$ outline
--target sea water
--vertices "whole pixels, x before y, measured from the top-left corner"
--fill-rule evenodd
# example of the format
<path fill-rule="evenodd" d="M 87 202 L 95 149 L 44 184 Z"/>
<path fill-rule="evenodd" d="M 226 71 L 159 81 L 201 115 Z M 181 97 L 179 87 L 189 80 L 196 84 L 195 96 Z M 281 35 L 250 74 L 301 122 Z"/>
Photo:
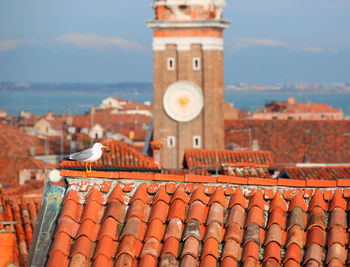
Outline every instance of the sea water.
<path fill-rule="evenodd" d="M 69 92 L 65 91 L 26 91 L 22 92 L 18 91 L 4 91 L 0 92 L 0 109 L 4 110 L 10 115 L 17 115 L 21 109 L 36 114 L 46 114 L 48 110 L 56 114 L 64 112 L 68 114 L 84 113 L 88 111 L 91 106 L 99 107 L 103 99 L 111 96 L 120 97 L 127 100 L 133 100 L 142 103 L 146 101 L 153 102 L 153 95 L 151 91 L 142 92 L 136 92 L 131 90 L 116 93 L 75 91 Z M 325 103 L 344 111 L 344 116 L 350 117 L 350 92 L 340 93 L 321 93 L 281 92 L 225 92 L 224 99 L 228 102 L 233 103 L 234 107 L 248 111 L 253 111 L 257 109 L 262 109 L 266 103 L 273 100 L 280 101 L 287 101 L 288 97 L 295 97 L 297 102 L 312 103 Z"/>

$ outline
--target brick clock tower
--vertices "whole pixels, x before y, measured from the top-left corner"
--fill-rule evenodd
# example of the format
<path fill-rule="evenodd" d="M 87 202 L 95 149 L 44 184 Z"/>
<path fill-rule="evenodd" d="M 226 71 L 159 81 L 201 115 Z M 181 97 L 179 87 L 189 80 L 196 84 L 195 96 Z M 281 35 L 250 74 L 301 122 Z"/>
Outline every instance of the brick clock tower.
<path fill-rule="evenodd" d="M 154 30 L 153 41 L 154 65 L 154 121 L 153 140 L 163 142 L 160 151 L 160 164 L 166 168 L 182 168 L 184 151 L 191 148 L 214 149 L 224 149 L 224 122 L 222 110 L 223 96 L 223 29 L 228 28 L 229 22 L 222 19 L 222 12 L 225 5 L 225 0 L 153 0 L 153 6 L 155 13 L 155 19 L 147 21 L 147 25 Z"/>

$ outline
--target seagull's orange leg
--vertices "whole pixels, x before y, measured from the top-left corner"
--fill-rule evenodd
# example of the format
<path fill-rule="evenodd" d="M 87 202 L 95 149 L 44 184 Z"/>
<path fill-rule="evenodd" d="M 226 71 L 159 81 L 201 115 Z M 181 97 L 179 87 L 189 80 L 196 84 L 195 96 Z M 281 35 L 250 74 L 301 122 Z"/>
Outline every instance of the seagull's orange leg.
<path fill-rule="evenodd" d="M 90 168 L 89 171 L 90 173 L 92 170 L 92 163 L 89 163 Z"/>
<path fill-rule="evenodd" d="M 86 174 L 89 174 L 91 171 L 91 163 L 86 162 Z M 90 168 L 88 168 L 88 163 L 90 166 Z"/>

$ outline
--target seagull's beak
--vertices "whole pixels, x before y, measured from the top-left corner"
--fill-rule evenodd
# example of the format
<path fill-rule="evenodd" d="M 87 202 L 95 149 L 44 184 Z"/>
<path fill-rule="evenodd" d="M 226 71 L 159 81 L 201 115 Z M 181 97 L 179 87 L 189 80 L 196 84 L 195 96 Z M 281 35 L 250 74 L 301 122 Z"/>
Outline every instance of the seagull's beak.
<path fill-rule="evenodd" d="M 102 146 L 103 149 L 106 149 L 106 152 L 109 152 L 110 151 L 108 147 L 106 146 Z"/>

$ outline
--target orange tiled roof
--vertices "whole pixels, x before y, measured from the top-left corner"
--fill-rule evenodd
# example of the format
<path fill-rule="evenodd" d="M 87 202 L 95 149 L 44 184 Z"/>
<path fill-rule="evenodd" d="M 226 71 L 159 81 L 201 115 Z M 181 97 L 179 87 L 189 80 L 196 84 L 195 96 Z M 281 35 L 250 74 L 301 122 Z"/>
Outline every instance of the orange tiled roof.
<path fill-rule="evenodd" d="M 63 204 L 48 255 L 47 266 L 67 266 L 76 261 L 83 265 L 88 263 L 97 266 L 145 266 L 149 267 L 174 265 L 189 266 L 235 266 L 258 266 L 262 264 L 276 266 L 299 266 L 305 264 L 312 266 L 343 266 L 350 263 L 350 259 L 346 257 L 348 242 L 346 215 L 350 194 L 350 180 L 339 180 L 335 181 L 244 178 L 222 176 L 214 177 L 187 175 L 183 176 L 155 174 L 151 175 L 124 173 L 92 172 L 88 178 L 84 172 L 62 170 L 60 175 L 68 177 L 69 186 L 63 199 Z M 100 177 L 97 181 L 91 177 Z"/>
<path fill-rule="evenodd" d="M 16 129 L 10 127 L 4 124 L 0 123 L 0 145 L 1 149 L 0 151 L 0 155 L 12 156 L 17 155 L 21 156 L 30 154 L 31 148 L 35 148 L 35 155 L 45 155 L 45 140 L 22 132 Z M 48 138 L 51 140 L 47 143 L 48 153 L 51 154 L 60 154 L 61 148 L 60 138 Z M 64 144 L 64 151 L 70 150 L 68 145 Z"/>
<path fill-rule="evenodd" d="M 101 142 L 109 148 L 109 152 L 104 152 L 100 160 L 92 164 L 92 169 L 104 169 L 108 168 L 123 169 L 157 169 L 158 167 L 152 158 L 145 156 L 128 145 L 113 139 L 107 139 Z M 62 161 L 59 165 L 60 168 L 68 168 L 77 169 L 85 168 L 85 164 L 81 162 L 77 161 Z"/>
<path fill-rule="evenodd" d="M 18 185 L 18 172 L 23 169 L 27 169 L 35 172 L 39 171 L 43 171 L 48 168 L 52 168 L 52 164 L 48 165 L 41 161 L 35 159 L 31 157 L 24 155 L 23 156 L 19 155 L 0 155 L 0 184 L 8 186 L 14 185 Z"/>
<path fill-rule="evenodd" d="M 283 170 L 281 171 L 281 175 L 286 176 L 286 178 L 297 179 L 301 180 L 312 179 L 329 180 L 346 179 L 350 179 L 350 165 L 341 165 L 337 166 L 284 166 Z"/>
<path fill-rule="evenodd" d="M 0 266 L 10 266 L 11 263 L 17 266 L 25 266 L 34 229 L 41 201 L 42 194 L 30 197 L 13 197 L 5 196 L 1 197 L 0 210 Z"/>
<path fill-rule="evenodd" d="M 341 112 L 341 110 L 324 103 L 297 103 L 279 102 L 275 102 L 277 103 L 271 105 L 267 107 L 265 107 L 265 109 L 261 111 L 256 111 L 259 112 L 273 112 L 294 113 L 334 113 Z"/>
<path fill-rule="evenodd" d="M 223 164 L 234 164 L 238 166 L 243 166 L 247 165 L 252 166 L 256 166 L 271 167 L 275 165 L 272 153 L 271 152 L 250 150 L 217 150 L 195 149 L 185 150 L 185 157 L 186 165 L 190 168 L 204 167 L 209 168 L 214 168 Z"/>
<path fill-rule="evenodd" d="M 313 163 L 350 163 L 350 120 L 318 120 L 312 121 L 274 120 L 225 120 L 225 145 L 234 144 L 244 148 L 250 147 L 248 129 L 251 129 L 251 141 L 257 140 L 260 149 L 266 151 L 272 151 L 277 165 L 286 165 L 294 163 L 308 162 Z"/>

